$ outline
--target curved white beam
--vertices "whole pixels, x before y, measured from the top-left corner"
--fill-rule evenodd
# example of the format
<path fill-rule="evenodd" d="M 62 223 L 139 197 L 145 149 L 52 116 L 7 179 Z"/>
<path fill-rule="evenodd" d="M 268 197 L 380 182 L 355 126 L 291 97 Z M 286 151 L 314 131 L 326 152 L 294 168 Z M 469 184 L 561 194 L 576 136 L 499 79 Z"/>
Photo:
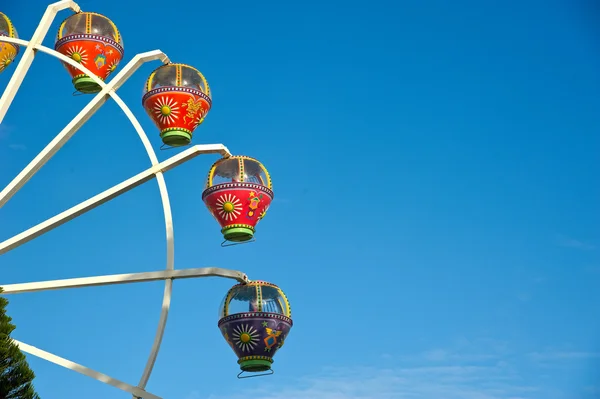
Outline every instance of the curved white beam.
<path fill-rule="evenodd" d="M 99 381 L 113 386 L 126 392 L 131 393 L 134 397 L 148 399 L 162 399 L 138 387 L 136 387 L 84 366 L 61 357 L 55 355 L 35 347 L 13 339 L 13 343 L 17 344 L 22 351 L 38 357 L 55 364 L 95 379 Z"/>
<path fill-rule="evenodd" d="M 75 12 L 79 12 L 80 8 L 73 0 L 62 0 L 48 6 L 30 41 L 24 43 L 23 46 L 26 46 L 25 50 L 19 61 L 13 74 L 0 100 L 0 123 L 1 123 L 21 84 L 35 57 L 35 48 L 42 43 L 57 13 L 62 10 L 69 8 Z"/>
<path fill-rule="evenodd" d="M 160 173 L 168 171 L 201 154 L 214 153 L 229 153 L 224 145 L 216 144 L 211 145 L 197 145 L 186 150 L 106 190 L 39 224 L 0 243 L 0 255 L 6 253 L 31 240 L 113 199 L 150 180 Z"/>
<path fill-rule="evenodd" d="M 163 300 L 157 328 L 154 341 L 144 370 L 139 382 L 138 386 L 143 388 L 147 385 L 158 355 L 166 327 L 171 301 L 173 285 L 171 280 L 165 280 L 165 286 L 163 294 Z M 164 176 L 162 172 L 155 173 L 159 187 L 165 218 L 167 249 L 167 257 L 166 270 L 174 270 L 174 236 L 171 207 L 166 184 Z M 113 90 L 110 94 L 126 115 L 138 133 L 140 139 L 144 145 L 153 165 L 158 163 L 155 153 L 142 127 L 135 116 L 119 96 Z M 228 157 L 232 155 L 225 146 L 218 144 L 219 145 L 195 146 L 196 149 L 203 148 L 202 153 L 218 152 L 222 157 Z"/>
<path fill-rule="evenodd" d="M 165 286 L 163 294 L 163 300 L 157 328 L 154 340 L 138 386 L 144 389 L 150 377 L 158 355 L 166 327 L 171 301 L 173 285 L 171 280 L 165 280 Z M 159 189 L 164 214 L 166 233 L 166 270 L 174 270 L 174 236 L 172 214 L 166 182 L 162 171 L 155 174 Z M 150 142 L 140 123 L 122 99 L 114 91 L 110 93 L 114 100 L 123 111 L 135 129 L 148 155 L 153 166 L 158 165 L 158 159 Z"/>
<path fill-rule="evenodd" d="M 165 54 L 158 50 L 136 55 L 111 81 L 110 86 L 82 65 L 54 50 L 38 44 L 36 48 L 80 70 L 93 79 L 103 89 L 72 122 L 79 120 L 81 124 L 70 127 L 69 124 L 9 185 L 0 195 L 0 208 L 4 205 L 79 129 L 106 100 L 106 91 L 114 99 L 134 127 L 142 143 L 153 166 L 158 165 L 158 159 L 146 134 L 135 116 L 121 98 L 117 95 L 116 91 L 143 63 L 157 59 L 164 63 L 171 62 Z M 172 282 L 166 279 L 160 316 L 154 341 L 140 381 L 139 386 L 144 388 L 148 382 L 158 354 L 166 326 L 172 293 Z M 166 231 L 167 252 L 166 269 L 170 270 L 174 269 L 174 237 L 171 207 L 165 180 L 162 172 L 157 172 L 156 177 L 162 202 Z M 4 40 L 25 46 L 27 42 L 18 39 Z M 96 99 L 96 107 L 92 104 Z"/>
<path fill-rule="evenodd" d="M 156 59 L 166 63 L 170 62 L 169 58 L 163 53 L 158 50 L 137 55 L 107 84 L 82 65 L 59 53 L 38 43 L 33 43 L 18 39 L 0 37 L 0 41 L 4 41 L 31 47 L 55 57 L 81 71 L 91 77 L 102 89 L 96 96 L 65 129 L 58 134 L 55 138 L 0 194 L 0 208 L 4 205 L 76 132 L 106 100 L 106 94 L 110 95 L 121 108 L 134 127 L 143 144 L 153 166 L 158 165 L 158 160 L 147 136 L 136 117 L 118 95 L 115 91 L 144 63 Z M 144 388 L 148 382 L 158 354 L 164 333 L 171 301 L 172 287 L 172 279 L 166 279 L 163 297 L 163 302 L 155 339 L 146 365 L 138 386 Z M 172 216 L 166 183 L 161 170 L 155 172 L 164 212 L 167 244 L 167 261 L 166 270 L 174 270 L 174 241 Z M 18 89 L 20 81 L 12 92 L 7 88 L 4 94 L 9 100 L 0 103 L 5 109 L 4 114 L 0 113 L 0 122 Z M 99 205 L 106 201 L 102 201 L 92 207 L 64 220 L 61 224 Z M 218 152 L 225 157 L 232 155 L 222 145 Z M 78 6 L 70 1 L 63 1 L 53 5 L 56 10 L 56 5 L 63 4 L 76 5 L 78 12 Z M 36 237 L 46 231 L 32 231 L 27 232 L 34 233 Z M 59 225 L 52 226 L 47 231 Z M 31 63 L 30 61 L 23 76 Z"/>
<path fill-rule="evenodd" d="M 158 158 L 146 134 L 138 120 L 115 90 L 121 86 L 118 82 L 125 82 L 137 68 L 146 62 L 158 59 L 164 63 L 170 62 L 169 58 L 159 50 L 156 50 L 138 55 L 121 71 L 124 75 L 123 79 L 118 81 L 113 90 L 109 91 L 110 95 L 125 114 L 136 131 L 153 166 L 158 165 Z M 158 355 L 166 326 L 172 295 L 172 282 L 166 280 L 161 309 L 157 330 L 150 353 L 139 384 L 140 388 L 145 388 L 149 379 Z M 157 172 L 156 177 L 165 220 L 167 253 L 166 270 L 174 270 L 174 235 L 171 209 L 167 186 L 162 172 Z M 72 65 L 80 65 L 70 58 L 48 48 L 42 50 Z M 107 85 L 89 71 L 85 73 L 101 83 L 102 88 Z M 111 82 L 120 77 L 118 74 Z M 128 69 L 128 65 L 133 65 L 132 69 Z"/>
<path fill-rule="evenodd" d="M 107 95 L 116 90 L 145 62 L 168 59 L 165 54 L 158 50 L 138 54 L 107 84 L 82 65 L 50 48 L 39 45 L 35 48 L 53 56 L 81 71 L 91 77 L 102 89 L 58 135 L 0 192 L 0 208 L 6 204 L 22 186 L 28 182 L 56 153 L 107 100 Z M 18 40 L 0 36 L 0 41 L 14 42 Z"/>
<path fill-rule="evenodd" d="M 240 271 L 233 270 L 215 267 L 205 267 L 203 268 L 197 268 L 174 270 L 167 270 L 148 272 L 121 274 L 54 280 L 35 282 L 11 284 L 2 286 L 2 294 L 14 294 L 76 288 L 146 282 L 159 280 L 195 278 L 218 277 L 233 279 L 241 283 L 247 283 L 249 280 L 246 274 Z"/>

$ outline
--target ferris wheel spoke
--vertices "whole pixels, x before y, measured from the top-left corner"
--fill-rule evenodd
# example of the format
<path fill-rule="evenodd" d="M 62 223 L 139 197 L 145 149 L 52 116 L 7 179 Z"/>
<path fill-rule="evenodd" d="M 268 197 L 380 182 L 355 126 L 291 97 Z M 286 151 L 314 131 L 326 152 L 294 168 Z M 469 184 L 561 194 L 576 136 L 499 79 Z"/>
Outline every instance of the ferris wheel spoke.
<path fill-rule="evenodd" d="M 97 286 L 147 282 L 162 280 L 169 280 L 193 278 L 218 277 L 232 279 L 244 284 L 250 281 L 245 273 L 240 271 L 227 269 L 216 267 L 205 267 L 203 268 L 197 268 L 173 270 L 165 270 L 149 272 L 132 273 L 65 279 L 13 284 L 2 286 L 2 294 L 4 295 L 45 291 L 62 289 L 92 287 Z"/>
<path fill-rule="evenodd" d="M 283 292 L 272 283 L 250 281 L 242 272 L 219 268 L 175 269 L 173 224 L 170 200 L 164 173 L 198 155 L 216 153 L 223 157 L 210 168 L 208 186 L 201 197 L 214 216 L 215 202 L 221 201 L 223 213 L 218 221 L 225 239 L 235 242 L 250 242 L 253 237 L 256 223 L 265 216 L 273 196 L 271 178 L 263 165 L 253 158 L 233 156 L 223 144 L 194 146 L 160 163 L 151 142 L 134 114 L 116 92 L 141 65 L 148 61 L 159 60 L 164 64 L 153 71 L 146 82 L 142 99 L 143 106 L 160 131 L 160 138 L 166 147 L 180 147 L 191 145 L 193 132 L 203 121 L 212 106 L 212 95 L 206 79 L 198 69 L 184 63 L 172 63 L 163 52 L 156 50 L 136 55 L 124 67 L 119 65 L 123 59 L 124 49 L 121 35 L 115 24 L 106 16 L 92 12 L 83 12 L 73 0 L 61 0 L 49 6 L 30 41 L 21 40 L 8 17 L 0 13 L 10 28 L 8 36 L 0 36 L 0 42 L 12 43 L 7 46 L 12 62 L 22 46 L 25 52 L 0 100 L 0 119 L 1 123 L 38 51 L 59 59 L 66 66 L 76 92 L 93 95 L 91 100 L 63 130 L 0 192 L 0 208 L 6 204 L 70 139 L 110 97 L 117 103 L 138 134 L 150 160 L 150 168 L 0 243 L 0 255 L 20 246 L 154 178 L 158 185 L 164 216 L 166 235 L 166 269 L 162 271 L 76 278 L 6 285 L 3 293 L 8 294 L 165 280 L 162 306 L 154 340 L 140 380 L 136 387 L 47 352 L 17 341 L 23 351 L 129 392 L 135 398 L 161 399 L 144 391 L 157 359 L 165 331 L 175 279 L 215 276 L 236 279 L 239 283 L 225 296 L 232 299 L 234 291 L 255 285 L 257 298 L 250 300 L 249 310 L 253 303 L 262 304 L 263 290 L 267 297 L 277 290 L 277 320 L 282 319 L 286 328 L 270 331 L 270 341 L 259 345 L 252 336 L 247 348 L 255 350 L 250 355 L 236 351 L 229 338 L 244 329 L 258 328 L 258 324 L 239 325 L 238 315 L 230 313 L 226 300 L 219 325 L 226 329 L 224 337 L 239 357 L 238 363 L 243 371 L 271 370 L 272 358 L 277 348 L 282 346 L 292 323 L 290 306 Z M 54 49 L 43 46 L 43 41 L 57 13 L 69 7 L 76 12 L 61 23 Z M 239 227 L 231 217 L 241 213 L 238 195 L 248 187 L 252 189 L 248 216 L 253 222 Z M 232 165 L 242 179 L 232 178 L 232 184 L 213 184 L 213 176 L 229 177 L 228 167 Z M 92 34 L 101 23 L 105 27 L 102 34 Z M 264 316 L 260 325 L 269 324 L 269 317 Z M 258 305 L 257 311 L 261 313 L 263 305 Z M 106 44 L 98 46 L 98 39 Z"/>
<path fill-rule="evenodd" d="M 104 83 L 94 75 L 90 71 L 73 60 L 53 50 L 40 45 L 38 48 L 43 51 L 55 56 L 65 62 L 74 66 L 93 77 L 103 88 L 79 113 L 11 182 L 0 192 L 0 208 L 4 206 L 73 136 L 93 115 L 107 100 L 109 95 L 120 87 L 144 63 L 158 59 L 164 62 L 168 62 L 168 57 L 159 50 L 154 50 L 136 55 L 109 83 Z M 0 108 L 4 106 L 1 102 Z"/>
<path fill-rule="evenodd" d="M 211 154 L 218 153 L 225 157 L 230 154 L 227 148 L 221 144 L 210 144 L 208 145 L 197 145 L 186 150 L 140 173 L 69 209 L 1 243 L 0 244 L 0 255 L 10 251 L 27 242 L 113 199 L 152 179 L 159 173 L 168 171 L 201 154 Z"/>
<path fill-rule="evenodd" d="M 107 99 L 106 94 L 110 95 L 117 104 L 123 111 L 135 129 L 141 140 L 153 166 L 158 165 L 158 159 L 146 134 L 134 114 L 119 96 L 116 91 L 143 63 L 159 59 L 164 64 L 170 63 L 168 56 L 159 50 L 142 53 L 137 55 L 107 84 L 82 64 L 53 49 L 48 48 L 40 44 L 34 45 L 35 49 L 48 54 L 59 59 L 64 63 L 82 72 L 97 84 L 101 92 L 106 92 L 97 108 L 99 108 Z M 71 133 L 58 137 L 35 159 L 30 164 L 0 195 L 0 208 L 4 205 L 74 134 L 78 130 L 76 129 Z M 172 280 L 166 280 L 160 316 L 154 341 L 138 387 L 145 388 L 153 369 L 160 348 L 166 325 L 170 306 L 172 290 Z M 165 180 L 162 172 L 156 172 L 155 176 L 158 184 L 165 218 L 167 249 L 167 270 L 174 270 L 174 250 L 173 227 L 169 198 Z M 2 36 L 0 40 L 28 47 L 29 43 L 19 39 Z M 81 121 L 83 125 L 95 111 L 88 112 L 79 113 L 88 116 Z M 220 152 L 223 157 L 232 156 L 224 146 Z M 46 231 L 40 231 L 38 235 L 33 235 L 31 239 L 42 234 Z"/>
<path fill-rule="evenodd" d="M 4 117 L 24 79 L 35 57 L 35 47 L 42 43 L 50 28 L 55 17 L 58 12 L 69 8 L 75 12 L 79 12 L 80 8 L 78 4 L 71 0 L 62 0 L 48 6 L 39 24 L 27 46 L 0 100 L 0 124 Z"/>
<path fill-rule="evenodd" d="M 165 331 L 171 304 L 173 285 L 172 281 L 168 279 L 165 282 L 159 320 L 155 335 L 148 358 L 138 385 L 138 386 L 144 390 L 154 367 L 161 346 Z M 163 209 L 166 232 L 166 271 L 174 271 L 174 233 L 172 215 L 170 201 L 166 181 L 162 172 L 155 174 Z M 125 114 L 136 131 L 142 143 L 153 166 L 159 163 L 158 159 L 147 135 L 139 122 L 130 109 L 114 90 L 110 94 L 113 99 Z M 227 153 L 224 155 L 232 155 Z M 134 395 L 133 399 L 137 399 Z"/>
<path fill-rule="evenodd" d="M 138 387 L 136 387 L 84 366 L 35 347 L 16 340 L 12 340 L 17 344 L 22 351 L 68 369 L 75 371 L 109 385 L 113 386 L 126 392 L 130 393 L 136 397 L 147 399 L 163 399 L 158 396 L 152 394 Z"/>

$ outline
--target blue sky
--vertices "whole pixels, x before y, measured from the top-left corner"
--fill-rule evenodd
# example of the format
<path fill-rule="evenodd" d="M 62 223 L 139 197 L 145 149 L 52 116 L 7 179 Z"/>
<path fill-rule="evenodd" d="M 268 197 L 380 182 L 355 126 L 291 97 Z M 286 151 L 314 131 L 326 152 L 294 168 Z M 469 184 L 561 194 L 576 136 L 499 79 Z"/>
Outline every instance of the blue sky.
<path fill-rule="evenodd" d="M 600 47 L 597 11 L 584 1 L 407 1 L 203 2 L 80 1 L 83 10 L 101 12 L 113 19 L 124 37 L 126 62 L 136 53 L 159 48 L 176 61 L 194 65 L 205 74 L 213 91 L 213 109 L 196 133 L 194 143 L 225 143 L 233 153 L 258 157 L 273 175 L 275 199 L 252 244 L 221 249 L 219 228 L 201 202 L 204 179 L 216 156 L 203 156 L 166 174 L 174 214 L 177 268 L 217 266 L 243 270 L 252 278 L 268 280 L 281 286 L 293 304 L 295 325 L 285 347 L 276 355 L 274 377 L 238 381 L 236 359 L 216 328 L 218 305 L 231 283 L 217 279 L 176 281 L 166 337 L 147 390 L 168 399 L 237 399 L 259 394 L 263 399 L 587 399 L 599 396 L 600 328 L 599 186 L 597 182 L 600 117 Z M 18 326 L 15 338 L 137 385 L 153 339 L 162 297 L 162 282 L 10 296 L 10 312 Z M 2 284 L 164 269 L 165 252 L 163 219 L 156 182 L 151 182 L 1 257 Z M 2 240 L 8 238 L 147 168 L 149 163 L 135 132 L 116 105 L 108 102 L 0 212 Z M 0 129 L 0 185 L 6 185 L 91 98 L 73 95 L 68 73 L 55 59 L 39 55 Z M 124 392 L 30 356 L 38 392 L 46 399 L 128 397 Z M 158 132 L 141 107 L 143 81 L 158 64 L 146 64 L 119 91 L 159 148 Z M 22 37 L 29 39 L 47 4 L 40 0 L 3 4 Z M 45 42 L 49 47 L 66 12 L 59 15 Z M 6 84 L 14 67 L 0 76 L 0 88 Z M 159 152 L 162 160 L 176 152 Z"/>

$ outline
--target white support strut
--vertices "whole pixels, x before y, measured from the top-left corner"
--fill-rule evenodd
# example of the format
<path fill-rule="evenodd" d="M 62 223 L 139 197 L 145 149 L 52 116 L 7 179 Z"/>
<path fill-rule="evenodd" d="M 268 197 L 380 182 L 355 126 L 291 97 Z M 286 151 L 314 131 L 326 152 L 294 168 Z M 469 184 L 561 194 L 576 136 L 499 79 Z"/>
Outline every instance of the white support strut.
<path fill-rule="evenodd" d="M 219 277 L 233 279 L 241 283 L 248 283 L 249 280 L 246 274 L 240 271 L 226 269 L 214 267 L 206 267 L 204 268 L 198 268 L 175 270 L 167 270 L 148 272 L 110 275 L 89 277 L 54 280 L 38 282 L 22 283 L 6 285 L 2 286 L 2 294 L 16 294 L 63 289 L 76 288 L 146 282 L 171 279 L 201 278 L 206 277 Z"/>
<path fill-rule="evenodd" d="M 49 6 L 33 36 L 30 41 L 0 36 L 0 41 L 26 46 L 26 50 L 0 100 L 0 123 L 1 123 L 21 84 L 33 60 L 36 51 L 44 52 L 85 73 L 101 87 L 101 91 L 90 102 L 30 163 L 0 194 L 0 208 L 15 195 L 18 190 L 38 172 L 48 161 L 107 100 L 107 95 L 113 98 L 125 114 L 136 131 L 148 155 L 154 170 L 153 175 L 136 183 L 131 181 L 145 172 L 127 180 L 132 185 L 126 185 L 122 191 L 114 192 L 118 185 L 8 240 L 0 244 L 5 245 L 0 253 L 4 253 L 118 196 L 155 176 L 158 184 L 164 213 L 167 246 L 166 275 L 170 271 L 174 272 L 173 277 L 164 278 L 165 286 L 160 316 L 154 342 L 138 387 L 143 390 L 147 384 L 157 357 L 165 330 L 170 304 L 174 278 L 185 278 L 185 276 L 177 277 L 179 272 L 185 274 L 185 270 L 174 271 L 174 241 L 172 215 L 167 188 L 163 172 L 171 168 L 157 169 L 159 163 L 155 152 L 147 136 L 136 117 L 115 91 L 144 63 L 153 60 L 159 60 L 165 64 L 170 62 L 169 58 L 159 50 L 152 51 L 136 55 L 109 83 L 105 83 L 82 65 L 50 48 L 45 47 L 41 44 L 57 12 L 69 8 L 75 12 L 80 12 L 79 6 L 74 1 L 62 0 Z M 218 149 L 207 153 L 217 152 L 224 157 L 232 156 L 222 144 Z M 132 393 L 134 397 L 151 397 L 136 394 Z M 14 241 L 18 237 L 26 240 Z M 61 363 L 56 363 L 65 367 L 70 368 Z M 81 279 L 67 279 L 71 281 Z M 179 163 L 170 166 L 176 167 Z"/>
<path fill-rule="evenodd" d="M 35 47 L 42 43 L 57 13 L 62 10 L 70 8 L 73 12 L 79 12 L 80 8 L 74 1 L 68 0 L 62 0 L 48 6 L 30 41 L 24 43 L 26 48 L 0 100 L 0 125 L 5 116 L 33 61 L 35 56 Z"/>
<path fill-rule="evenodd" d="M 145 282 L 161 280 L 171 281 L 175 279 L 218 277 L 233 279 L 241 283 L 246 283 L 250 281 L 245 273 L 239 271 L 215 267 L 206 267 L 178 270 L 168 270 L 148 272 L 111 275 L 67 279 L 6 285 L 2 286 L 2 294 L 14 294 L 74 288 Z M 161 398 L 145 391 L 143 387 L 136 387 L 89 368 L 48 352 L 13 339 L 21 350 L 55 364 L 77 372 L 132 394 L 134 398 L 157 399 Z"/>
<path fill-rule="evenodd" d="M 103 82 L 88 70 L 69 58 L 53 50 L 45 48 L 44 51 L 54 55 L 60 55 L 58 58 L 74 66 L 78 66 L 80 70 L 92 77 L 103 87 L 99 93 L 83 108 L 75 118 L 71 120 L 55 138 L 0 192 L 0 208 L 2 207 L 44 166 L 93 115 L 107 100 L 107 96 L 111 91 L 115 91 L 144 63 L 150 61 L 163 58 L 164 54 L 158 50 L 136 55 L 108 84 Z M 4 39 L 0 36 L 0 41 L 9 41 Z"/>
<path fill-rule="evenodd" d="M 149 379 L 158 354 L 166 326 L 172 292 L 172 281 L 166 279 L 160 316 L 155 337 L 148 360 L 138 386 L 144 388 Z M 166 270 L 174 270 L 174 241 L 172 215 L 166 184 L 162 172 L 157 172 L 156 176 L 163 207 L 166 231 L 167 249 L 167 261 Z M 144 146 L 153 166 L 158 164 L 158 160 L 147 136 L 136 117 L 114 90 L 110 90 L 109 94 L 122 109 L 134 127 Z M 84 72 L 103 88 L 107 87 L 105 83 L 80 64 L 53 50 L 40 45 L 35 47 L 39 50 L 54 56 L 64 62 Z M 163 53 L 157 50 L 139 55 L 137 59 L 129 63 L 137 68 L 138 64 L 158 58 L 164 63 L 170 62 L 169 58 Z M 43 159 L 33 173 L 37 172 L 49 159 L 72 135 L 64 140 L 47 159 Z M 0 41 L 5 41 L 23 45 L 28 43 L 22 40 L 4 37 L 0 37 Z M 230 152 L 226 149 L 220 153 L 224 157 L 230 156 Z M 21 186 L 33 176 L 27 176 L 20 184 Z M 13 182 L 20 180 L 18 176 Z M 35 164 L 35 159 L 30 165 Z M 46 149 L 52 146 L 52 142 Z M 11 197 L 18 189 L 10 195 Z"/>
<path fill-rule="evenodd" d="M 172 280 L 166 280 L 159 320 L 155 337 L 147 362 L 138 386 L 144 388 L 148 382 L 158 354 L 166 326 L 172 294 Z M 166 230 L 167 255 L 166 270 L 174 270 L 174 238 L 171 207 L 164 175 L 160 171 L 156 176 L 162 203 Z M 135 116 L 114 89 L 108 92 L 123 111 L 134 127 L 142 143 L 153 166 L 158 165 L 158 158 L 146 134 Z M 100 87 L 105 88 L 106 83 L 93 74 L 87 69 L 70 58 L 53 50 L 39 45 L 38 49 L 56 57 L 70 65 L 81 70 L 93 79 Z M 169 58 L 159 50 L 137 55 L 131 63 L 135 68 L 145 62 L 158 58 L 164 63 L 170 62 Z M 221 155 L 225 156 L 231 155 L 227 152 Z"/>
<path fill-rule="evenodd" d="M 13 342 L 18 345 L 19 349 L 25 352 L 38 357 L 55 364 L 74 371 L 115 387 L 131 394 L 136 398 L 153 399 L 163 399 L 146 391 L 141 388 L 136 387 L 84 366 L 61 357 L 55 355 L 35 347 L 13 339 Z"/>
<path fill-rule="evenodd" d="M 228 153 L 227 148 L 220 144 L 210 144 L 208 145 L 196 145 L 126 180 L 79 204 L 39 224 L 0 243 L 0 255 L 6 253 L 15 248 L 83 214 L 123 194 L 155 177 L 157 173 L 165 172 L 170 170 L 190 159 L 202 154 L 213 153 Z"/>

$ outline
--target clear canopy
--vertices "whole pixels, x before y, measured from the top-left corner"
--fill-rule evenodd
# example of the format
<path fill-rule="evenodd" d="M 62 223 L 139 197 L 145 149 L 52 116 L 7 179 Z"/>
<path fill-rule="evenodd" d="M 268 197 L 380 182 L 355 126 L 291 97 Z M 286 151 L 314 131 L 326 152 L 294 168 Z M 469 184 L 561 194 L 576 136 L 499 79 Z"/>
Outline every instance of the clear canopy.
<path fill-rule="evenodd" d="M 16 38 L 18 38 L 18 34 L 16 29 L 9 19 L 5 14 L 1 13 L 0 14 L 0 36 L 6 36 Z"/>
<path fill-rule="evenodd" d="M 210 97 L 210 90 L 206 80 L 200 72 L 194 68 L 183 64 L 167 64 L 155 70 L 149 79 L 145 88 L 145 92 L 147 92 L 162 87 L 183 87 L 198 90 Z"/>
<path fill-rule="evenodd" d="M 290 310 L 287 303 L 287 299 L 281 289 L 273 285 L 259 282 L 255 282 L 243 285 L 237 285 L 232 288 L 225 297 L 222 302 L 219 311 L 219 319 L 230 315 L 239 313 L 258 312 L 282 314 L 290 318 Z M 259 296 L 262 298 L 260 305 L 258 300 Z"/>
<path fill-rule="evenodd" d="M 101 14 L 81 12 L 73 15 L 65 20 L 59 30 L 58 39 L 75 34 L 91 34 L 106 37 L 111 39 L 123 46 L 122 38 L 118 30 L 112 21 Z M 88 16 L 90 17 L 91 23 L 88 28 L 87 21 Z"/>
<path fill-rule="evenodd" d="M 208 187 L 220 184 L 236 182 L 245 182 L 259 184 L 271 188 L 271 184 L 265 168 L 261 163 L 254 159 L 243 157 L 234 156 L 227 159 L 220 160 L 216 165 L 207 182 Z"/>

